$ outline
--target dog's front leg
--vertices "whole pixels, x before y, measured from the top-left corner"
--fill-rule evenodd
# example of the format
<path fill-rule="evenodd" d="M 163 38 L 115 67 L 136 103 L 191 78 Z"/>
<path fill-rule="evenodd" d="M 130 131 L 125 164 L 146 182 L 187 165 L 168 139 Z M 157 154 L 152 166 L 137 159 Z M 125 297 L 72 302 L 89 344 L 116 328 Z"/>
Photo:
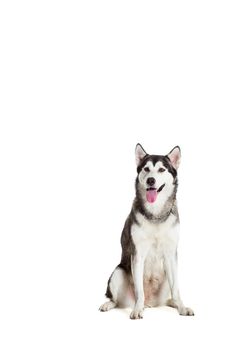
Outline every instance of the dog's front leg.
<path fill-rule="evenodd" d="M 177 266 L 177 256 L 176 252 L 164 256 L 164 259 L 165 269 L 169 284 L 171 292 L 171 300 L 168 301 L 168 306 L 175 307 L 178 311 L 180 315 L 188 315 L 186 316 L 194 315 L 194 312 L 189 308 L 185 307 L 180 297 L 179 289 L 178 287 Z"/>
<path fill-rule="evenodd" d="M 135 255 L 131 257 L 131 267 L 134 285 L 135 297 L 135 305 L 133 310 L 131 313 L 130 318 L 133 319 L 138 319 L 143 318 L 144 300 L 143 278 L 144 267 L 144 263 L 145 259 L 143 255 L 136 253 Z"/>

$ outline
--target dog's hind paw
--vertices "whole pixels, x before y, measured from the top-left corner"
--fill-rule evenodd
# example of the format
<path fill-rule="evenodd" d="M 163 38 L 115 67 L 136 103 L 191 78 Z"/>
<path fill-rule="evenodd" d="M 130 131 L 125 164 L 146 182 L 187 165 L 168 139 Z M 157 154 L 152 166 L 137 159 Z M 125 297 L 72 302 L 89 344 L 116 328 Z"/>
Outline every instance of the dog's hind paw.
<path fill-rule="evenodd" d="M 179 314 L 183 316 L 194 316 L 194 313 L 192 309 L 187 307 L 182 307 L 182 308 L 178 310 Z"/>
<path fill-rule="evenodd" d="M 116 303 L 112 301 L 107 301 L 109 302 L 106 302 L 100 306 L 99 311 L 105 312 L 110 310 L 116 307 Z"/>

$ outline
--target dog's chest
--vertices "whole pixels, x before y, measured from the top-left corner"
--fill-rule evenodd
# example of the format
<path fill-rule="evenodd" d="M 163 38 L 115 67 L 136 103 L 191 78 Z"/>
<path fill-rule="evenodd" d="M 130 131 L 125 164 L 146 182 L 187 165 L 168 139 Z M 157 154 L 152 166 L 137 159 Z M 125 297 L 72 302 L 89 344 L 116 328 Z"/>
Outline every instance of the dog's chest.
<path fill-rule="evenodd" d="M 140 225 L 134 224 L 131 231 L 133 241 L 135 245 L 136 251 L 139 255 L 145 257 L 145 267 L 148 267 L 148 269 L 153 266 L 159 267 L 162 263 L 164 255 L 173 254 L 176 250 L 178 241 L 178 237 L 179 225 L 175 223 L 177 219 L 172 215 L 168 218 L 166 222 L 158 224 L 151 222 L 143 217 L 141 214 L 137 214 L 137 219 Z"/>

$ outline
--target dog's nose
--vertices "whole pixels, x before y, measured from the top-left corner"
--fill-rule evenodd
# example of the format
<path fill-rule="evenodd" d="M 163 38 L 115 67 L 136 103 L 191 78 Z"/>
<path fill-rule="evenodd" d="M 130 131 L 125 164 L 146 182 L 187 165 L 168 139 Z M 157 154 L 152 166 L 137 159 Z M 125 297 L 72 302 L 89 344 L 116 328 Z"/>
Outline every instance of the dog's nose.
<path fill-rule="evenodd" d="M 153 186 L 155 183 L 155 179 L 153 177 L 149 177 L 147 180 L 147 184 L 150 186 Z"/>

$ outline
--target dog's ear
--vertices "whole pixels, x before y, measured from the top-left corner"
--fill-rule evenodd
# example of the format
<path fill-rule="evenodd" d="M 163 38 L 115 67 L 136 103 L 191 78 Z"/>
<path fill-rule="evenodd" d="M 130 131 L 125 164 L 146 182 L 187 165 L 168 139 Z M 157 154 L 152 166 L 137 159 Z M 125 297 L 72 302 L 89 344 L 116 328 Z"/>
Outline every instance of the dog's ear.
<path fill-rule="evenodd" d="M 174 147 L 170 152 L 169 152 L 167 156 L 169 159 L 171 163 L 175 169 L 179 169 L 178 168 L 180 164 L 181 155 L 181 151 L 179 146 Z"/>
<path fill-rule="evenodd" d="M 136 164 L 138 167 L 144 157 L 147 155 L 146 151 L 145 151 L 141 145 L 141 144 L 138 143 L 136 146 L 135 151 Z"/>

